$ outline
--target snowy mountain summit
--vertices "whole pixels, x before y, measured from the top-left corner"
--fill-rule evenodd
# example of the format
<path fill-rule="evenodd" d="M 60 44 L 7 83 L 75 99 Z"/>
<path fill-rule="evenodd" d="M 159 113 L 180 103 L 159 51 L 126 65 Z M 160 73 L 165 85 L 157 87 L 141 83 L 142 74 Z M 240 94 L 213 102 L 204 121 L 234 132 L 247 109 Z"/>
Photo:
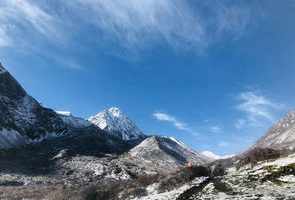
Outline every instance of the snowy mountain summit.
<path fill-rule="evenodd" d="M 115 107 L 111 107 L 111 108 L 105 110 L 92 117 L 89 118 L 89 121 L 103 130 L 104 130 L 115 136 L 116 136 L 124 140 L 134 140 L 142 138 L 146 137 L 145 136 L 141 130 L 135 125 L 135 123 L 130 120 L 119 108 Z"/>

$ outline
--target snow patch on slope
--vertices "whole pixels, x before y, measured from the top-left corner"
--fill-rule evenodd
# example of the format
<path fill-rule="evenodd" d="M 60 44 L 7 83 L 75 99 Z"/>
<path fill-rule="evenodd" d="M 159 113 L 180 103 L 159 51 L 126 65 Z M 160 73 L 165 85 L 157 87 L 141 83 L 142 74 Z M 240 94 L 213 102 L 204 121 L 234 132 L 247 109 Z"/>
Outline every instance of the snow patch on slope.
<path fill-rule="evenodd" d="M 54 111 L 58 114 L 64 116 L 68 116 L 68 117 L 72 116 L 71 112 L 67 111 Z"/>
<path fill-rule="evenodd" d="M 185 149 L 189 149 L 184 143 L 180 141 L 173 137 L 166 137 L 176 143 L 180 146 Z"/>
<path fill-rule="evenodd" d="M 77 117 L 74 116 L 70 113 L 72 112 L 66 111 L 56 111 L 56 113 L 60 116 L 64 123 L 70 126 L 70 127 L 77 128 L 83 128 L 91 126 L 91 123 L 88 121 L 84 119 Z"/>
<path fill-rule="evenodd" d="M 138 139 L 144 137 L 144 135 L 140 129 L 118 108 L 114 107 L 108 109 L 101 112 L 94 116 L 89 118 L 89 121 L 101 129 L 105 130 L 106 131 L 115 136 L 117 136 L 124 140 L 129 140 Z"/>
<path fill-rule="evenodd" d="M 0 65 L 0 74 L 6 73 L 7 72 L 5 68 L 1 65 L 1 62 Z"/>

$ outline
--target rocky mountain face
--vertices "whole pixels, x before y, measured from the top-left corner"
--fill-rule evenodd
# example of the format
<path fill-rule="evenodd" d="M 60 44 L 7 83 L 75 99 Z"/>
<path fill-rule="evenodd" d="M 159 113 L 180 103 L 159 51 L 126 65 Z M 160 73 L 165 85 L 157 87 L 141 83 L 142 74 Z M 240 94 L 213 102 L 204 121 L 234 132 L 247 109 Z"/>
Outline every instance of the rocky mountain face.
<path fill-rule="evenodd" d="M 20 85 L 2 65 L 0 65 L 0 111 L 1 109 L 0 118 L 0 148 L 8 148 L 20 145 L 39 140 L 50 135 L 55 135 L 60 134 L 67 131 L 67 127 L 63 122 L 61 118 L 52 110 L 47 108 L 42 107 L 35 99 L 28 95 L 25 91 Z"/>
<path fill-rule="evenodd" d="M 118 108 L 114 107 L 112 107 L 101 112 L 94 116 L 89 118 L 89 121 L 101 129 L 106 131 L 112 135 L 122 139 L 126 141 L 129 140 L 135 140 L 140 139 L 145 137 L 145 136 L 141 130 Z"/>
<path fill-rule="evenodd" d="M 209 159 L 203 155 L 197 152 L 192 150 L 186 146 L 182 143 L 171 137 L 155 136 L 151 136 L 146 139 L 138 145 L 133 148 L 128 152 L 129 156 L 128 158 L 138 163 L 145 165 L 147 167 L 148 165 L 150 169 L 156 169 L 159 171 L 173 171 L 177 168 L 182 167 L 190 163 L 192 164 L 199 165 L 207 163 Z"/>
<path fill-rule="evenodd" d="M 130 138 L 140 138 L 135 136 L 136 133 L 139 137 L 141 133 L 132 122 L 127 120 L 128 118 L 122 115 L 119 110 L 117 114 L 114 109 L 110 109 L 112 113 L 127 123 L 125 128 L 123 121 L 118 127 L 119 129 L 112 128 L 107 131 L 116 131 L 111 134 L 105 131 L 102 131 L 99 127 L 87 120 L 73 116 L 68 112 L 57 112 L 42 106 L 32 97 L 28 95 L 22 87 L 1 64 L 0 66 L 0 111 L 1 109 L 0 118 L 0 149 L 12 148 L 28 144 L 40 142 L 46 139 L 58 137 L 65 135 L 69 135 L 85 133 L 97 133 L 102 138 L 107 141 L 113 141 L 113 146 L 122 142 L 113 136 L 113 135 L 122 133 L 119 131 L 123 130 L 122 136 L 124 132 L 124 138 L 127 139 L 127 131 L 134 129 L 133 134 L 130 135 Z M 126 144 L 127 146 L 132 144 Z"/>
<path fill-rule="evenodd" d="M 81 129 L 93 126 L 92 123 L 85 119 L 74 116 L 69 112 L 65 111 L 56 111 L 56 112 L 62 120 L 67 126 L 72 128 L 73 129 Z"/>
<path fill-rule="evenodd" d="M 295 111 L 291 111 L 282 119 L 278 122 L 267 132 L 265 136 L 260 139 L 254 146 L 254 147 L 263 148 L 280 149 L 278 150 L 287 149 L 293 151 L 295 147 Z"/>

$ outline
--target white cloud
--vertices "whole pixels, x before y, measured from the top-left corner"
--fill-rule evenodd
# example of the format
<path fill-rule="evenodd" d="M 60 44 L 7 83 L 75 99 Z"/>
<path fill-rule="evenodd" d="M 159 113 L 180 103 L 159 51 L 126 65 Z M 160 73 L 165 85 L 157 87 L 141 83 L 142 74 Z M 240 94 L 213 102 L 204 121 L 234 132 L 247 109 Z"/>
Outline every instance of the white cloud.
<path fill-rule="evenodd" d="M 7 31 L 7 27 L 4 25 L 0 25 L 0 48 L 2 47 L 6 47 L 10 46 L 12 42 L 10 37 L 8 36 Z"/>
<path fill-rule="evenodd" d="M 238 119 L 235 123 L 234 125 L 236 129 L 240 129 L 244 127 L 246 125 L 247 121 L 244 119 Z"/>
<path fill-rule="evenodd" d="M 221 133 L 223 130 L 221 127 L 216 125 L 217 126 L 212 126 L 209 128 L 212 133 Z"/>
<path fill-rule="evenodd" d="M 155 112 L 154 114 L 153 112 L 153 117 L 158 120 L 161 121 L 169 122 L 173 124 L 178 130 L 186 130 L 188 129 L 186 124 L 182 122 L 181 122 L 175 118 L 176 117 L 170 115 L 166 113 L 160 112 Z"/>
<path fill-rule="evenodd" d="M 225 141 L 222 141 L 218 143 L 218 146 L 221 147 L 228 147 L 229 145 L 229 143 Z"/>
<path fill-rule="evenodd" d="M 283 108 L 284 107 L 283 105 L 273 101 L 266 97 L 262 95 L 260 95 L 252 91 L 248 91 L 242 93 L 238 95 L 238 99 L 239 103 L 236 107 L 236 109 L 242 112 L 246 115 L 245 119 L 240 119 L 235 123 L 236 128 L 242 128 L 246 123 L 252 125 L 258 126 L 260 125 L 260 121 L 270 121 L 272 122 L 275 118 L 275 112 Z"/>
<path fill-rule="evenodd" d="M 206 49 L 217 42 L 229 39 L 238 38 L 246 32 L 251 20 L 251 5 L 231 4 L 222 3 L 217 1 L 161 0 L 85 0 L 55 1 L 13 0 L 1 0 L 0 5 L 0 52 L 9 47 L 17 49 L 22 53 L 29 54 L 37 54 L 43 57 L 55 57 L 50 59 L 54 61 L 62 60 L 66 56 L 71 63 L 65 65 L 75 66 L 71 68 L 79 68 L 80 64 L 75 64 L 75 57 L 69 53 L 68 49 L 74 44 L 79 45 L 80 49 L 88 49 L 89 42 L 102 50 L 103 54 L 112 55 L 129 60 L 136 60 L 142 56 L 147 55 L 146 51 L 152 50 L 158 47 L 166 46 L 178 53 L 189 51 L 195 53 L 206 53 Z M 83 43 L 77 40 L 77 36 L 88 36 L 87 42 Z M 88 38 L 90 26 L 92 31 Z M 59 51 L 51 50 L 55 48 Z"/>
<path fill-rule="evenodd" d="M 97 36 L 92 36 L 94 40 L 100 41 L 100 45 L 104 40 L 113 41 L 115 45 L 119 45 L 128 50 L 135 51 L 156 46 L 160 43 L 165 42 L 175 49 L 185 49 L 195 51 L 201 51 L 215 40 L 219 40 L 221 35 L 241 35 L 246 29 L 250 22 L 250 6 L 229 4 L 213 1 L 204 2 L 202 1 L 194 2 L 186 0 L 181 1 L 175 0 L 114 0 L 110 1 L 102 0 L 82 0 L 60 1 L 55 2 L 49 1 L 15 0 L 4 0 L 0 2 L 1 9 L 0 12 L 0 20 L 1 24 L 12 25 L 15 27 L 9 30 L 8 36 L 15 40 L 15 31 L 20 31 L 20 29 L 33 29 L 44 36 L 51 38 L 59 36 L 68 32 L 83 32 L 82 26 L 86 24 L 90 24 L 95 26 Z M 204 14 L 203 10 L 208 10 L 208 13 Z M 67 27 L 66 31 L 61 27 Z"/>
<path fill-rule="evenodd" d="M 1 22 L 0 31 L 0 35 L 1 37 L 0 42 L 0 46 L 5 47 L 14 45 L 18 45 L 20 43 L 29 43 L 29 37 L 33 35 L 30 34 L 42 35 L 48 39 L 56 38 L 58 34 L 57 19 L 50 15 L 43 9 L 36 4 L 31 1 L 27 0 L 3 0 L 0 4 L 1 7 L 0 12 L 0 24 Z"/>
<path fill-rule="evenodd" d="M 169 114 L 159 112 L 155 112 L 154 114 L 153 112 L 153 115 L 157 120 L 162 121 L 175 122 L 176 120 L 173 116 L 167 115 Z"/>
<path fill-rule="evenodd" d="M 128 50 L 135 51 L 147 48 L 151 45 L 156 45 L 157 41 L 165 42 L 174 48 L 184 47 L 185 48 L 191 48 L 194 46 L 202 47 L 207 45 L 206 33 L 198 15 L 194 14 L 186 1 L 164 0 L 139 0 L 114 0 L 110 1 L 100 0 L 75 0 L 68 3 L 72 8 L 80 10 L 80 14 L 89 22 L 93 23 L 100 31 L 102 33 L 103 37 L 116 43 Z M 87 10 L 87 12 L 83 12 L 83 10 Z M 96 39 L 103 39 L 101 37 Z"/>
<path fill-rule="evenodd" d="M 194 135 L 199 135 L 190 128 L 188 126 L 186 123 L 180 121 L 173 116 L 163 112 L 156 112 L 152 114 L 154 118 L 158 120 L 159 121 L 168 122 L 172 124 L 176 129 L 190 133 Z"/>
<path fill-rule="evenodd" d="M 209 44 L 218 40 L 224 35 L 234 35 L 236 39 L 245 31 L 250 22 L 250 8 L 244 5 L 231 5 L 215 1 L 202 1 L 194 2 L 185 0 L 181 1 L 175 0 L 123 0 L 114 0 L 110 1 L 102 0 L 75 0 L 67 2 L 67 5 L 81 12 L 77 12 L 88 21 L 96 25 L 104 37 L 99 37 L 99 41 L 103 38 L 107 38 L 129 50 L 137 51 L 155 45 L 159 42 L 165 42 L 175 49 L 185 49 L 193 51 L 203 51 Z M 205 9 L 208 13 L 204 14 Z"/>

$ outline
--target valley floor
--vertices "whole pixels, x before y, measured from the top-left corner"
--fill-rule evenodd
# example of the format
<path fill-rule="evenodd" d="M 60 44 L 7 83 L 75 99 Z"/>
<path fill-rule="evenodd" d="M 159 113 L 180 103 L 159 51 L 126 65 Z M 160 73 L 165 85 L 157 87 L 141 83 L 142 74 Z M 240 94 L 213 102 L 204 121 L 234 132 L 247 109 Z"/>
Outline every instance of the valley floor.
<path fill-rule="evenodd" d="M 254 166 L 246 165 L 239 168 L 235 166 L 228 168 L 224 176 L 208 177 L 196 177 L 189 181 L 173 178 L 180 175 L 176 173 L 156 178 L 151 175 L 146 175 L 145 179 L 137 180 L 133 180 L 127 169 L 140 170 L 133 166 L 126 167 L 126 163 L 119 162 L 117 157 L 105 157 L 100 159 L 92 157 L 80 157 L 63 160 L 59 160 L 66 170 L 61 174 L 41 174 L 37 175 L 10 173 L 1 170 L 0 175 L 0 200 L 18 200 L 22 199 L 31 200 L 62 200 L 66 199 L 73 200 L 117 200 L 220 200 L 273 200 L 295 200 L 295 154 L 285 157 L 277 159 L 259 162 Z M 185 173 L 179 177 L 185 177 Z"/>

